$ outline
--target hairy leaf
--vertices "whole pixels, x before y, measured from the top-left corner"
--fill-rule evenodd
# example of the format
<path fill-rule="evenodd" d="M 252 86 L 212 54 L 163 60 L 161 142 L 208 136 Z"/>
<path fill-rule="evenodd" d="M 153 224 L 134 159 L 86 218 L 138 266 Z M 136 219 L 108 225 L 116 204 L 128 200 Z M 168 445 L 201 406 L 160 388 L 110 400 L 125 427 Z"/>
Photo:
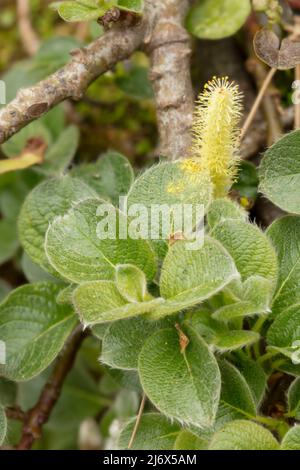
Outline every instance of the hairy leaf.
<path fill-rule="evenodd" d="M 126 238 L 119 238 L 119 227 L 122 222 L 126 228 L 127 224 L 125 216 L 111 205 L 99 199 L 87 199 L 75 206 L 65 215 L 54 220 L 47 231 L 45 247 L 48 259 L 54 268 L 65 278 L 72 282 L 77 283 L 102 279 L 113 279 L 115 274 L 115 267 L 119 264 L 132 264 L 138 266 L 150 280 L 156 272 L 156 258 L 147 240 Z M 104 207 L 111 221 L 114 232 L 110 238 L 104 238 L 102 233 L 98 235 L 98 223 L 103 220 L 98 214 L 98 207 Z"/>
<path fill-rule="evenodd" d="M 157 413 L 148 413 L 143 415 L 140 421 L 138 431 L 131 448 L 133 450 L 169 450 L 173 448 L 176 438 L 180 431 L 180 425 L 174 422 L 172 424 L 167 418 Z M 123 429 L 120 435 L 118 445 L 118 449 L 127 449 L 136 421 L 136 417 L 133 417 Z"/>
<path fill-rule="evenodd" d="M 262 426 L 252 422 L 244 420 L 236 420 L 226 425 L 214 435 L 209 447 L 209 450 L 276 450 L 279 448 L 279 444 L 270 432 Z"/>
<path fill-rule="evenodd" d="M 299 288 L 300 274 L 300 217 L 294 216 L 286 216 L 275 221 L 268 229 L 267 234 L 276 250 L 279 261 L 279 274 L 277 286 L 272 307 L 272 315 L 275 316 L 283 310 L 296 303 L 300 302 L 300 292 Z"/>
<path fill-rule="evenodd" d="M 216 241 L 206 236 L 204 244 L 199 250 L 189 250 L 186 242 L 179 241 L 170 248 L 163 264 L 160 281 L 160 292 L 162 297 L 167 301 L 159 307 L 152 315 L 153 318 L 158 318 L 197 304 L 210 297 L 222 289 L 234 279 L 239 277 L 234 263 L 232 259 L 223 247 Z"/>
<path fill-rule="evenodd" d="M 298 425 L 291 428 L 284 437 L 280 448 L 282 450 L 300 450 L 300 425 Z"/>
<path fill-rule="evenodd" d="M 277 261 L 276 254 L 271 244 L 266 236 L 257 226 L 243 221 L 235 220 L 228 220 L 218 224 L 212 231 L 212 236 L 221 242 L 233 258 L 239 272 L 244 280 L 251 276 L 260 276 L 270 280 L 275 284 L 277 279 Z"/>
<path fill-rule="evenodd" d="M 262 193 L 275 204 L 283 210 L 295 213 L 300 213 L 300 192 L 299 188 L 300 182 L 300 130 L 287 134 L 278 141 L 266 152 L 261 164 L 259 174 L 260 180 L 260 184 L 259 188 Z"/>
<path fill-rule="evenodd" d="M 77 320 L 71 307 L 57 305 L 56 298 L 60 288 L 57 284 L 44 282 L 35 284 L 22 286 L 12 292 L 0 306 L 0 339 L 6 343 L 6 365 L 0 366 L 3 375 L 10 379 L 19 381 L 28 380 L 38 374 L 48 366 L 58 354 L 68 336 L 76 324 Z"/>
<path fill-rule="evenodd" d="M 117 152 L 109 151 L 102 156 L 94 163 L 82 164 L 77 166 L 71 171 L 71 175 L 75 176 L 82 180 L 97 192 L 100 197 L 106 199 L 111 200 L 113 204 L 118 205 L 119 203 L 119 196 L 127 194 L 133 182 L 134 178 L 133 170 L 127 158 Z"/>
<path fill-rule="evenodd" d="M 249 0 L 244 0 L 241 2 L 238 0 L 215 0 L 212 2 L 209 0 L 202 0 L 190 9 L 187 19 L 187 27 L 189 31 L 197 37 L 203 39 L 221 39 L 233 35 L 240 29 L 250 13 L 251 9 L 251 5 Z"/>
<path fill-rule="evenodd" d="M 162 329 L 152 335 L 145 343 L 139 356 L 139 374 L 144 391 L 156 407 L 163 413 L 172 418 L 176 418 L 182 422 L 199 427 L 210 427 L 214 422 L 218 406 L 221 382 L 219 370 L 215 358 L 200 336 L 190 327 L 185 327 L 184 331 L 190 341 L 185 349 L 181 350 L 178 333 L 175 329 Z"/>
<path fill-rule="evenodd" d="M 44 269 L 52 274 L 56 273 L 47 260 L 44 248 L 44 243 L 46 232 L 50 223 L 58 216 L 65 214 L 69 208 L 77 202 L 84 199 L 95 196 L 94 191 L 78 179 L 65 176 L 58 179 L 47 180 L 36 187 L 26 198 L 19 217 L 19 230 L 20 240 L 25 250 L 32 260 Z"/>
<path fill-rule="evenodd" d="M 84 325 L 93 325 L 99 323 L 111 322 L 141 315 L 153 311 L 163 300 L 158 298 L 143 302 L 129 302 L 121 295 L 113 281 L 102 280 L 104 281 L 96 281 L 86 282 L 77 287 L 73 295 L 73 303 L 78 314 Z"/>

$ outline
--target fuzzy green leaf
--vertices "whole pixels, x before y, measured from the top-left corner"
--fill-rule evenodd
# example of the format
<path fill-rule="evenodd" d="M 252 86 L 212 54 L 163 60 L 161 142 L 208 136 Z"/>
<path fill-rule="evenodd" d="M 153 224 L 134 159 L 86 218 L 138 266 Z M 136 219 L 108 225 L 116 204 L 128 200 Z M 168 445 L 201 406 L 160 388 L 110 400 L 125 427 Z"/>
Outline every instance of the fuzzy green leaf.
<path fill-rule="evenodd" d="M 207 215 L 207 221 L 210 229 L 213 229 L 218 223 L 222 222 L 227 219 L 234 220 L 241 220 L 248 221 L 248 215 L 246 211 L 240 205 L 233 201 L 228 198 L 220 198 L 215 200 L 210 204 Z"/>
<path fill-rule="evenodd" d="M 202 0 L 190 9 L 187 19 L 187 29 L 198 38 L 205 39 L 221 39 L 235 34 L 243 25 L 251 11 L 251 5 L 249 0 L 243 0 L 243 3 L 238 0 L 214 0 L 212 3 L 211 0 Z"/>
<path fill-rule="evenodd" d="M 238 270 L 244 280 L 251 276 L 260 276 L 269 280 L 275 284 L 277 279 L 277 259 L 275 251 L 265 234 L 255 225 L 243 221 L 235 220 L 228 220 L 218 224 L 212 231 L 212 236 L 221 242 L 233 258 L 236 264 Z"/>
<path fill-rule="evenodd" d="M 143 302 L 135 302 L 129 303 L 119 292 L 114 282 L 105 280 L 99 281 L 86 282 L 77 287 L 73 295 L 73 303 L 78 314 L 84 325 L 91 325 L 130 318 L 150 312 L 156 308 L 163 300 L 159 298 Z"/>
<path fill-rule="evenodd" d="M 219 364 L 222 381 L 221 402 L 232 408 L 235 411 L 248 417 L 252 416 L 256 416 L 256 408 L 251 391 L 245 379 L 239 371 L 233 365 L 223 359 Z"/>
<path fill-rule="evenodd" d="M 235 365 L 240 372 L 246 380 L 252 394 L 256 406 L 259 406 L 264 396 L 266 389 L 267 382 L 267 377 L 264 371 L 260 365 L 255 361 L 251 359 L 246 356 L 239 356 Z"/>
<path fill-rule="evenodd" d="M 222 289 L 234 279 L 239 276 L 234 263 L 232 259 L 220 244 L 216 241 L 206 236 L 204 244 L 199 250 L 189 250 L 185 241 L 177 241 L 169 250 L 162 267 L 160 282 L 160 290 L 161 296 L 167 301 L 151 314 L 152 318 L 158 318 L 197 304 L 210 297 Z"/>
<path fill-rule="evenodd" d="M 119 201 L 119 196 L 127 194 L 133 182 L 134 178 L 133 170 L 127 158 L 117 152 L 109 151 L 102 156 L 94 163 L 82 164 L 77 166 L 71 171 L 71 175 L 75 176 L 82 180 L 97 192 L 100 197 L 106 199 L 111 200 L 113 204 L 118 205 Z"/>
<path fill-rule="evenodd" d="M 300 340 L 300 323 L 299 319 L 300 315 L 300 304 L 291 307 L 285 310 L 277 316 L 275 320 L 269 329 L 267 335 L 267 340 L 270 345 L 275 346 L 281 348 L 292 347 L 294 342 Z"/>
<path fill-rule="evenodd" d="M 58 216 L 64 215 L 75 203 L 86 198 L 95 196 L 95 192 L 80 180 L 67 176 L 56 179 L 48 180 L 42 183 L 29 193 L 22 207 L 19 219 L 19 230 L 20 240 L 25 250 L 35 263 L 39 264 L 41 267 L 52 274 L 56 273 L 47 260 L 44 248 L 44 244 L 46 232 L 50 223 Z"/>
<path fill-rule="evenodd" d="M 138 365 L 138 357 L 141 350 L 146 339 L 163 326 L 166 326 L 166 322 L 161 322 L 147 321 L 145 318 L 142 317 L 114 322 L 109 326 L 104 335 L 102 343 L 101 361 L 114 368 L 127 369 L 137 369 Z"/>
<path fill-rule="evenodd" d="M 182 429 L 178 435 L 175 442 L 174 446 L 174 450 L 206 450 L 207 448 L 207 442 L 188 430 L 184 429 Z"/>
<path fill-rule="evenodd" d="M 214 435 L 209 447 L 209 450 L 276 450 L 279 448 L 279 444 L 270 432 L 262 426 L 252 422 L 244 420 L 236 420 L 226 425 Z"/>
<path fill-rule="evenodd" d="M 138 431 L 131 448 L 133 450 L 170 450 L 173 448 L 176 438 L 180 431 L 180 426 L 176 423 L 172 423 L 165 417 L 157 413 L 148 413 L 143 415 L 140 421 Z M 128 445 L 136 422 L 136 417 L 133 417 L 123 429 L 120 435 L 118 445 L 118 449 L 128 449 Z"/>
<path fill-rule="evenodd" d="M 100 4 L 95 0 L 74 0 L 72 1 L 57 2 L 53 4 L 53 7 L 57 6 L 58 13 L 65 21 L 74 22 L 95 20 L 104 15 L 106 8 L 98 5 Z"/>
<path fill-rule="evenodd" d="M 115 275 L 115 269 L 118 264 L 132 264 L 138 266 L 150 280 L 156 272 L 156 257 L 147 240 L 126 238 L 118 238 L 119 225 L 122 221 L 126 227 L 127 222 L 124 215 L 116 210 L 113 206 L 99 199 L 87 199 L 75 206 L 66 214 L 62 217 L 56 218 L 52 223 L 47 232 L 45 246 L 47 256 L 52 266 L 65 278 L 72 282 L 77 283 L 102 279 L 113 279 Z M 97 210 L 103 203 L 106 207 L 105 211 L 109 213 L 108 217 L 112 217 L 112 225 L 116 228 L 115 239 L 103 238 L 98 236 L 97 225 L 103 220 L 97 214 Z"/>
<path fill-rule="evenodd" d="M 116 268 L 116 284 L 117 288 L 122 296 L 129 302 L 144 302 L 147 292 L 147 283 L 145 275 L 140 269 L 133 265 L 125 264 L 127 265 L 118 265 Z"/>
<path fill-rule="evenodd" d="M 259 190 L 275 204 L 283 210 L 299 214 L 300 212 L 300 156 L 300 131 L 298 130 L 285 135 L 278 141 L 266 152 L 261 164 L 259 173 L 260 181 Z"/>
<path fill-rule="evenodd" d="M 19 381 L 28 380 L 38 374 L 48 366 L 58 354 L 67 338 L 76 324 L 77 320 L 71 307 L 57 305 L 56 298 L 60 288 L 57 284 L 44 282 L 20 287 L 12 292 L 0 306 L 0 339 L 6 343 L 6 365 L 0 366 L 1 374 L 10 379 Z"/>
<path fill-rule="evenodd" d="M 198 427 L 210 427 L 214 422 L 218 406 L 221 383 L 218 365 L 212 353 L 199 335 L 190 327 L 185 327 L 184 332 L 189 337 L 189 343 L 185 350 L 181 351 L 178 332 L 174 329 L 162 329 L 152 335 L 145 343 L 139 356 L 139 374 L 144 391 L 153 403 L 161 412 L 186 424 L 194 425 Z"/>
<path fill-rule="evenodd" d="M 288 391 L 288 403 L 289 415 L 294 417 L 299 420 L 300 418 L 300 378 L 297 378 L 291 385 Z"/>
<path fill-rule="evenodd" d="M 241 301 L 225 305 L 214 312 L 213 317 L 214 318 L 220 321 L 228 322 L 237 318 L 241 318 L 258 314 L 265 314 L 270 312 L 270 308 L 273 288 L 273 286 L 270 280 L 257 276 L 251 276 L 242 283 L 241 287 L 232 285 L 233 293 L 238 293 L 238 289 L 240 292 Z"/>
<path fill-rule="evenodd" d="M 267 234 L 276 250 L 279 261 L 279 274 L 277 286 L 272 307 L 272 315 L 274 316 L 290 306 L 300 302 L 300 288 L 299 290 L 300 275 L 300 217 L 294 216 L 287 216 L 275 221 L 268 229 Z"/>
<path fill-rule="evenodd" d="M 45 156 L 45 160 L 41 166 L 37 169 L 42 173 L 48 176 L 59 176 L 63 175 L 66 169 L 67 169 L 74 157 L 79 143 L 79 132 L 77 126 L 70 126 L 61 132 L 59 137 L 50 147 Z"/>
<path fill-rule="evenodd" d="M 1 405 L 0 408 L 0 445 L 2 445 L 6 436 L 7 430 L 7 421 L 5 411 L 3 407 Z"/>
<path fill-rule="evenodd" d="M 300 450 L 300 425 L 298 425 L 290 429 L 284 437 L 280 448 L 282 450 Z"/>
<path fill-rule="evenodd" d="M 260 339 L 260 335 L 258 333 L 251 331 L 237 330 L 233 330 L 225 333 L 222 333 L 216 336 L 212 342 L 212 343 L 217 350 L 221 352 L 234 351 L 232 350 L 240 349 L 244 347 L 252 344 L 256 342 Z"/>

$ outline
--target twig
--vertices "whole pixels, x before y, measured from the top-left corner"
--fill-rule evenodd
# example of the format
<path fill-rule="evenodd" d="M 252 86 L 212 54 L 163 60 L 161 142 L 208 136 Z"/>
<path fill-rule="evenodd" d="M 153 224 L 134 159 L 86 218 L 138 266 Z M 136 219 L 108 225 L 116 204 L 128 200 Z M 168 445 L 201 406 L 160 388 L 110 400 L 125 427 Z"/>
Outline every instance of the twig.
<path fill-rule="evenodd" d="M 27 415 L 19 406 L 16 406 L 12 407 L 7 407 L 5 410 L 7 418 L 23 422 L 25 422 Z"/>
<path fill-rule="evenodd" d="M 109 32 L 95 41 L 85 48 L 73 50 L 73 60 L 46 79 L 27 89 L 20 89 L 15 99 L 0 111 L 0 143 L 2 143 L 32 121 L 37 119 L 59 103 L 69 98 L 79 100 L 83 95 L 88 85 L 100 75 L 109 70 L 119 61 L 125 59 L 136 49 L 140 46 L 145 33 L 145 24 L 141 24 L 136 27 L 125 30 L 121 28 Z"/>
<path fill-rule="evenodd" d="M 145 47 L 151 58 L 152 65 L 150 76 L 153 84 L 160 140 L 160 153 L 172 160 L 186 155 L 189 147 L 193 108 L 193 94 L 191 81 L 189 60 L 190 56 L 189 37 L 183 25 L 186 12 L 189 4 L 188 0 L 145 0 L 145 9 L 143 18 L 137 26 L 126 27 L 121 24 L 109 31 L 103 36 L 84 48 L 73 51 L 73 60 L 46 79 L 29 88 L 19 90 L 16 98 L 0 111 L 0 144 L 31 122 L 44 114 L 59 103 L 69 98 L 80 100 L 89 84 L 105 72 L 112 69 L 116 63 L 127 58 L 138 48 Z"/>
<path fill-rule="evenodd" d="M 155 16 L 153 35 L 145 40 L 151 61 L 150 78 L 154 91 L 160 140 L 159 153 L 172 159 L 176 159 L 186 156 L 190 145 L 190 131 L 193 119 L 194 97 L 190 73 L 190 59 L 191 53 L 190 38 L 184 26 L 184 22 L 190 3 L 186 0 L 151 0 L 155 6 L 154 12 Z"/>
<path fill-rule="evenodd" d="M 256 99 L 250 112 L 242 128 L 240 136 L 241 140 L 243 139 L 251 124 L 254 118 L 263 98 L 268 87 L 271 82 L 271 81 L 277 70 L 276 68 L 271 68 L 268 73 L 261 87 Z"/>
<path fill-rule="evenodd" d="M 269 147 L 271 145 L 278 140 L 283 133 L 283 130 L 278 111 L 276 105 L 274 97 L 274 93 L 265 93 L 262 100 L 262 108 L 265 118 L 267 122 L 268 129 L 268 134 L 267 143 Z M 253 54 L 250 58 L 247 63 L 247 67 L 249 71 L 253 76 L 259 90 L 266 79 L 267 73 L 265 65 Z"/>
<path fill-rule="evenodd" d="M 34 55 L 37 51 L 39 47 L 39 39 L 32 26 L 30 19 L 30 8 L 28 0 L 17 0 L 17 17 L 20 34 L 22 40 L 22 44 L 25 50 L 30 56 Z"/>
<path fill-rule="evenodd" d="M 132 446 L 137 433 L 140 422 L 143 412 L 146 400 L 146 396 L 147 395 L 143 394 L 138 413 L 134 427 L 130 440 L 128 445 L 128 449 L 131 449 Z"/>
<path fill-rule="evenodd" d="M 26 413 L 26 417 L 22 432 L 22 436 L 17 448 L 19 450 L 29 450 L 37 439 L 41 437 L 43 425 L 47 422 L 54 407 L 61 393 L 64 382 L 74 363 L 77 352 L 79 349 L 84 338 L 89 334 L 88 331 L 84 332 L 82 330 L 82 326 L 78 325 L 75 329 L 67 341 L 63 349 L 57 359 L 53 370 L 47 382 L 44 386 L 42 390 L 38 401 L 34 407 Z"/>

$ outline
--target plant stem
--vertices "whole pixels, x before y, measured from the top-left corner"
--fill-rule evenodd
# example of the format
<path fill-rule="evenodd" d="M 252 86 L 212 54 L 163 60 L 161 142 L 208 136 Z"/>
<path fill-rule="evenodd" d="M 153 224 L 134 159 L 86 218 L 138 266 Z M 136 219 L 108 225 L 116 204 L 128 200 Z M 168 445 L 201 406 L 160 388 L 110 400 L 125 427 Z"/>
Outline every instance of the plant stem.
<path fill-rule="evenodd" d="M 266 91 L 271 81 L 277 70 L 276 68 L 271 68 L 266 76 L 258 94 L 250 112 L 243 126 L 241 131 L 240 138 L 242 140 L 247 132 L 256 114 Z"/>
<path fill-rule="evenodd" d="M 131 449 L 132 446 L 137 433 L 140 422 L 143 412 L 146 400 L 146 396 L 147 395 L 143 394 L 137 417 L 133 431 L 128 445 L 128 449 Z"/>

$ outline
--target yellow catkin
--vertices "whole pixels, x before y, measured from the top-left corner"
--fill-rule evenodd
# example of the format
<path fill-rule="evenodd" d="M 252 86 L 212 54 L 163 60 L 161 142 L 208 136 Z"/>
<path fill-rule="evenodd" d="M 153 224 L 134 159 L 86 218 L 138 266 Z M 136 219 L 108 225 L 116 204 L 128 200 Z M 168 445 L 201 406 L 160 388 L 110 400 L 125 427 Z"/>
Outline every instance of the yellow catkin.
<path fill-rule="evenodd" d="M 231 82 L 229 82 L 227 77 L 219 78 L 214 78 L 205 85 L 204 92 L 199 96 L 194 117 L 193 132 L 193 137 L 191 151 L 191 159 L 201 162 L 202 171 L 206 172 L 210 175 L 214 188 L 214 197 L 221 197 L 226 195 L 235 179 L 237 174 L 239 159 L 238 151 L 239 143 L 239 124 L 242 108 L 242 95 L 239 91 L 238 86 Z"/>

